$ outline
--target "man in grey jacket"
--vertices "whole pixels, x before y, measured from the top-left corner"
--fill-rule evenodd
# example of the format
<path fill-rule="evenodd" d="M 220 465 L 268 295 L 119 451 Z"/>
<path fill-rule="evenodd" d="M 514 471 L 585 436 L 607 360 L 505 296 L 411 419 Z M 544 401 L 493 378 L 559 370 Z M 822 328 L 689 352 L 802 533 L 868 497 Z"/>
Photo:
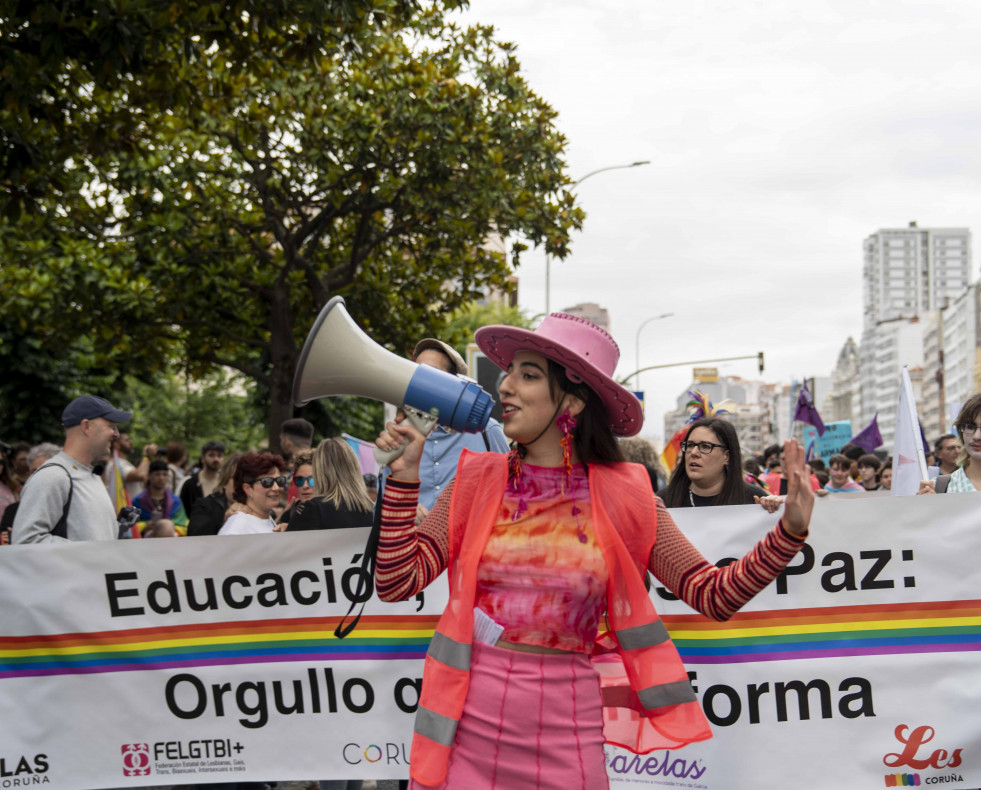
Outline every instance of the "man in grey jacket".
<path fill-rule="evenodd" d="M 63 449 L 30 477 L 22 492 L 20 503 L 13 525 L 12 544 L 117 539 L 119 530 L 113 503 L 101 478 L 92 468 L 94 461 L 109 457 L 111 442 L 119 435 L 116 423 L 127 422 L 133 414 L 115 408 L 105 399 L 91 395 L 84 395 L 72 401 L 64 410 L 62 420 L 65 431 L 65 441 Z M 67 505 L 69 503 L 65 528 L 57 528 Z"/>

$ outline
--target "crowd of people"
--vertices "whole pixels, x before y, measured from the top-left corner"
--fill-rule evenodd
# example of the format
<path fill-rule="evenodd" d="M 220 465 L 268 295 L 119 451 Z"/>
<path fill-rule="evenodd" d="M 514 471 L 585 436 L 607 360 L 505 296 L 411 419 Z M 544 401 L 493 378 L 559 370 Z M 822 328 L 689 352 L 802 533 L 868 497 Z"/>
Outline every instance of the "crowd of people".
<path fill-rule="evenodd" d="M 682 741 L 701 741 L 709 731 L 679 661 L 661 647 L 670 642 L 643 586 L 646 571 L 694 608 L 715 619 L 727 619 L 781 571 L 805 541 L 815 496 L 891 489 L 891 459 L 848 444 L 826 461 L 806 458 L 795 440 L 744 455 L 733 425 L 722 416 L 702 415 L 688 424 L 674 470 L 665 469 L 653 444 L 637 437 L 644 419 L 639 404 L 612 376 L 619 352 L 611 337 L 593 323 L 553 313 L 534 331 L 498 326 L 479 329 L 475 342 L 505 372 L 499 388 L 504 420 L 490 422 L 481 434 L 459 434 L 439 426 L 425 436 L 400 416 L 385 426 L 375 443 L 384 452 L 403 448 L 380 479 L 364 473 L 354 449 L 340 437 L 314 442 L 314 426 L 300 418 L 282 424 L 278 452 L 252 449 L 230 452 L 222 441 L 207 441 L 192 465 L 183 443 L 147 444 L 134 464 L 132 440 L 121 430 L 134 416 L 100 397 L 85 394 L 65 406 L 63 445 L 13 443 L 0 451 L 0 527 L 12 543 L 240 535 L 373 526 L 379 531 L 375 587 L 382 600 L 401 600 L 416 594 L 452 565 L 449 606 L 440 621 L 426 663 L 411 761 L 416 786 L 483 787 L 491 775 L 504 786 L 520 787 L 532 763 L 548 752 L 551 786 L 606 786 L 602 747 L 611 719 L 595 692 L 596 677 L 589 658 L 598 652 L 615 653 L 626 669 L 622 681 L 634 728 L 657 722 L 646 734 L 617 730 L 627 746 L 649 749 L 651 733 L 666 726 Z M 723 569 L 709 564 L 691 545 L 670 516 L 671 508 L 755 504 L 783 516 L 744 558 Z M 937 438 L 921 495 L 981 488 L 981 394 L 965 402 L 953 433 Z M 454 348 L 428 337 L 415 346 L 414 361 L 465 376 L 468 368 Z M 552 748 L 531 750 L 531 730 L 552 732 Z M 498 704 L 504 693 L 514 694 L 515 710 L 539 713 L 512 717 Z M 324 779 L 322 788 L 357 788 L 361 783 Z M 612 632 L 597 633 L 605 612 Z M 122 485 L 131 506 L 120 509 Z"/>

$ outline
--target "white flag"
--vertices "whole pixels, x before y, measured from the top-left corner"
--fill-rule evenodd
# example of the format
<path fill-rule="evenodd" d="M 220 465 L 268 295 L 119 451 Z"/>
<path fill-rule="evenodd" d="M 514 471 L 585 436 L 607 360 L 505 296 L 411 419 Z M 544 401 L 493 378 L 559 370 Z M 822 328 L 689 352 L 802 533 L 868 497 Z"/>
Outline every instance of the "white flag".
<path fill-rule="evenodd" d="M 901 376 L 901 384 L 898 407 L 893 458 L 893 475 L 891 493 L 895 495 L 915 495 L 922 480 L 929 479 L 915 400 L 907 367 L 904 365 Z"/>

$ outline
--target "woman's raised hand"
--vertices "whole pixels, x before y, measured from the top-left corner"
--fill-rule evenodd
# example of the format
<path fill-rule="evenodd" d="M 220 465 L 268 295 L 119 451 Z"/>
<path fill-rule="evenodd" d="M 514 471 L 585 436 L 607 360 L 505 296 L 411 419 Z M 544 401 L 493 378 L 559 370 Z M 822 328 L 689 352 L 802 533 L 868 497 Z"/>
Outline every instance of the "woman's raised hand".
<path fill-rule="evenodd" d="M 788 492 L 786 496 L 783 523 L 787 530 L 796 536 L 803 536 L 807 534 L 810 519 L 814 504 L 814 494 L 810 486 L 809 474 L 805 462 L 805 450 L 794 438 L 784 442 L 784 473 L 788 481 Z"/>
<path fill-rule="evenodd" d="M 400 411 L 394 422 L 388 422 L 376 440 L 376 446 L 385 451 L 391 451 L 400 447 L 405 442 L 409 442 L 403 453 L 389 463 L 392 478 L 404 480 L 419 480 L 419 467 L 426 436 L 408 422 L 404 413 Z"/>

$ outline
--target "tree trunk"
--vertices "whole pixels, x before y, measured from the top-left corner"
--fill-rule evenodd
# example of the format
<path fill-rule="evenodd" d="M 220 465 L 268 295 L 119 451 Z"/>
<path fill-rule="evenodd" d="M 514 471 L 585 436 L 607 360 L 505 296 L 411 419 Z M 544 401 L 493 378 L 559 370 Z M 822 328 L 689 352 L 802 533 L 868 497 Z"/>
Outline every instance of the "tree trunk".
<path fill-rule="evenodd" d="M 294 416 L 292 389 L 295 366 L 298 352 L 293 339 L 293 324 L 290 312 L 288 286 L 280 285 L 274 289 L 271 303 L 270 318 L 270 359 L 271 363 L 269 417 L 268 425 L 270 450 L 277 453 L 281 452 L 279 437 L 281 424 Z"/>

